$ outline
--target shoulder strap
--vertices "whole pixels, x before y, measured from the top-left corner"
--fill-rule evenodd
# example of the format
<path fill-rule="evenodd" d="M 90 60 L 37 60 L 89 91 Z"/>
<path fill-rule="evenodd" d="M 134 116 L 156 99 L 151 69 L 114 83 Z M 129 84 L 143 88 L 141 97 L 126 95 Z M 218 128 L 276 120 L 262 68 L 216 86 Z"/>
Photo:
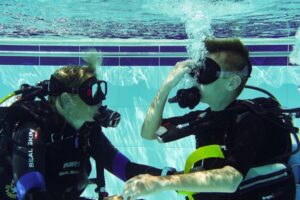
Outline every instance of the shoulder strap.
<path fill-rule="evenodd" d="M 49 102 L 45 101 L 24 101 L 26 102 L 22 102 L 14 104 L 10 107 L 9 108 L 7 116 L 7 120 L 9 121 L 10 125 L 12 125 L 18 121 L 21 121 L 32 120 L 40 125 L 44 130 L 45 131 L 53 131 L 54 127 L 56 127 L 52 125 L 58 123 L 57 115 L 54 108 Z M 48 122 L 51 121 L 51 124 Z"/>
<path fill-rule="evenodd" d="M 8 107 L 0 107 L 0 157 L 1 157 L 6 154 L 7 154 L 8 148 L 8 140 L 9 138 L 7 134 L 9 133 L 6 130 L 6 126 L 7 122 L 6 121 L 6 117 L 8 109 Z"/>

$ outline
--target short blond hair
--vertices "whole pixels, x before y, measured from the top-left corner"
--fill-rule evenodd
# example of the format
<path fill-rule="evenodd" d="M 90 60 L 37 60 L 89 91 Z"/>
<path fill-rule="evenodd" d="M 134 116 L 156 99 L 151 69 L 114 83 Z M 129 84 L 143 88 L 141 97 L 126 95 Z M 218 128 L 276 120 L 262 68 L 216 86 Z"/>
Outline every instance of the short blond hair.
<path fill-rule="evenodd" d="M 67 87 L 79 87 L 84 81 L 93 76 L 96 76 L 96 70 L 99 63 L 99 60 L 96 53 L 91 53 L 86 57 L 83 59 L 87 62 L 87 66 L 65 66 L 55 71 L 52 75 L 57 79 L 63 83 Z"/>
<path fill-rule="evenodd" d="M 87 66 L 66 66 L 62 67 L 55 71 L 52 75 L 53 76 L 62 83 L 63 83 L 65 87 L 74 88 L 78 87 L 85 81 L 89 78 L 94 77 L 98 76 L 97 75 L 96 70 L 97 72 L 98 59 L 96 55 L 93 54 L 89 54 L 87 58 L 83 59 L 87 62 Z M 51 96 L 49 98 L 50 103 L 54 103 L 57 97 Z"/>
<path fill-rule="evenodd" d="M 67 87 L 78 87 L 86 80 L 91 77 L 96 75 L 95 70 L 95 69 L 88 66 L 89 67 L 77 66 L 65 66 L 55 71 L 52 75 L 53 76 L 61 82 Z"/>

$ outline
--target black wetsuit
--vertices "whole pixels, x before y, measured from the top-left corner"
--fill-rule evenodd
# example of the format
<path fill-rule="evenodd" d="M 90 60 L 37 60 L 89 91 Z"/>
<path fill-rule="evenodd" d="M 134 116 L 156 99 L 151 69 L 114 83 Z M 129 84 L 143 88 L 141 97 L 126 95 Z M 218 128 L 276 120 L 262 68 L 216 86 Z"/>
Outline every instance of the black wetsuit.
<path fill-rule="evenodd" d="M 208 109 L 199 117 L 200 111 L 191 112 L 183 116 L 170 118 L 163 120 L 163 125 L 169 129 L 170 125 L 174 127 L 179 124 L 183 124 L 201 118 L 203 122 L 208 124 L 213 121 L 209 127 L 204 126 L 194 133 L 196 141 L 196 148 L 208 145 L 216 144 L 221 145 L 225 159 L 219 159 L 211 158 L 195 164 L 195 166 L 201 166 L 205 170 L 221 168 L 227 165 L 231 166 L 238 170 L 244 177 L 250 168 L 275 162 L 279 162 L 287 164 L 288 158 L 286 157 L 280 160 L 272 160 L 279 155 L 289 152 L 291 147 L 290 135 L 280 132 L 281 129 L 265 130 L 266 125 L 264 120 L 251 111 L 240 115 L 236 115 L 230 116 L 226 111 L 235 107 L 238 102 L 234 102 L 225 110 L 217 112 L 213 112 Z M 261 189 L 257 189 L 242 195 L 237 193 L 230 194 L 210 193 L 203 193 L 194 195 L 194 199 L 219 200 L 261 200 L 263 196 L 273 194 L 274 198 L 269 199 L 283 200 L 295 200 L 295 184 L 293 176 L 291 174 L 288 179 L 273 183 Z"/>
<path fill-rule="evenodd" d="M 13 178 L 15 182 L 18 195 L 18 199 L 25 199 L 40 200 L 46 198 L 57 200 L 74 200 L 78 199 L 80 195 L 88 184 L 88 176 L 91 170 L 90 162 L 89 160 L 90 156 L 95 160 L 97 165 L 100 165 L 124 181 L 136 175 L 143 173 L 148 173 L 159 176 L 162 170 L 132 162 L 116 149 L 106 137 L 99 126 L 93 128 L 87 133 L 85 129 L 77 131 L 69 124 L 56 112 L 52 112 L 50 117 L 39 120 L 30 117 L 32 114 L 15 121 L 12 136 L 13 141 L 12 146 L 12 166 Z M 34 105 L 36 109 L 44 113 L 44 106 L 38 105 Z M 51 125 L 45 128 L 45 124 Z M 80 131 L 80 135 L 76 136 Z"/>

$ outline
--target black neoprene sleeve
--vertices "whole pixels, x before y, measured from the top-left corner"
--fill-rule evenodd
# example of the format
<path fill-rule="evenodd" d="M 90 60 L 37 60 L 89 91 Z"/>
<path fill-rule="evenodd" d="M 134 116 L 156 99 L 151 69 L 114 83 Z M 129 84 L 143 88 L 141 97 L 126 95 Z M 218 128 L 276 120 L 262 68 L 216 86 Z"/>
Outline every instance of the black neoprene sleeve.
<path fill-rule="evenodd" d="M 124 181 L 128 180 L 134 176 L 141 174 L 146 174 L 146 173 L 154 175 L 161 175 L 162 170 L 157 168 L 133 162 L 123 154 L 115 147 L 113 145 L 104 134 L 100 131 L 94 131 L 90 137 L 91 147 L 90 152 L 92 156 L 96 161 L 100 160 L 103 164 L 104 168 Z"/>
<path fill-rule="evenodd" d="M 34 123 L 30 122 L 26 122 L 21 124 L 13 134 L 13 140 L 12 163 L 13 177 L 16 183 L 16 186 L 18 199 L 23 199 L 27 193 L 33 189 L 37 191 L 41 191 L 46 189 L 44 177 L 45 167 L 45 150 L 44 137 L 39 126 Z"/>

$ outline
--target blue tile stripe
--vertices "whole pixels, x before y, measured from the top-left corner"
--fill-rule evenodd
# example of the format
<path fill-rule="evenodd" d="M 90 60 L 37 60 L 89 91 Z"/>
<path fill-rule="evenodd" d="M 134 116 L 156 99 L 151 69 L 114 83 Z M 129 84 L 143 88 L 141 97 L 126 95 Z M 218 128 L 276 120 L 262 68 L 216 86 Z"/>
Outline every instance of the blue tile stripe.
<path fill-rule="evenodd" d="M 62 57 L 40 57 L 40 65 L 49 65 L 53 66 L 54 64 L 54 66 L 59 65 L 79 65 L 79 57 L 72 58 L 66 57 L 68 58 Z"/>
<path fill-rule="evenodd" d="M 39 57 L 16 57 L 0 56 L 0 65 L 39 65 Z"/>
<path fill-rule="evenodd" d="M 11 51 L 39 51 L 39 46 L 29 46 L 25 45 L 27 46 L 23 45 L 0 45 L 0 50 Z"/>
<path fill-rule="evenodd" d="M 126 57 L 124 58 L 120 58 L 120 65 L 123 66 L 159 66 L 159 58 L 138 58 Z"/>
<path fill-rule="evenodd" d="M 177 62 L 186 59 L 182 57 L 159 57 L 159 53 L 166 53 L 170 54 L 175 53 L 186 53 L 186 46 L 108 46 L 49 46 L 19 45 L 0 45 L 0 51 L 13 52 L 17 51 L 18 52 L 40 52 L 72 52 L 76 53 L 91 51 L 103 52 L 102 65 L 107 66 L 168 66 L 173 65 Z M 45 57 L 23 56 L 15 57 L 2 55 L 4 56 L 0 56 L 0 65 L 47 65 L 51 66 L 62 65 L 83 65 L 86 63 L 79 57 Z M 247 48 L 253 53 L 264 51 L 265 52 L 285 52 L 287 55 L 280 57 L 258 57 L 252 56 L 251 59 L 254 65 L 265 66 L 263 65 L 278 66 L 289 65 L 287 56 L 292 50 L 292 45 L 247 45 Z M 148 54 L 154 53 L 156 55 L 149 57 L 133 57 L 133 55 L 137 53 Z M 120 53 L 125 55 L 118 57 L 113 56 L 114 53 Z M 110 55 L 105 56 L 105 52 L 110 52 Z M 129 54 L 126 56 L 126 52 Z"/>
<path fill-rule="evenodd" d="M 79 52 L 79 48 L 80 50 L 79 46 L 40 46 L 40 51 L 44 51 L 59 52 Z"/>
<path fill-rule="evenodd" d="M 120 48 L 120 52 L 159 52 L 159 46 L 121 46 Z"/>
<path fill-rule="evenodd" d="M 250 52 L 265 51 L 289 51 L 289 45 L 246 45 L 246 46 Z"/>
<path fill-rule="evenodd" d="M 160 52 L 186 52 L 186 47 L 184 46 L 160 46 Z"/>
<path fill-rule="evenodd" d="M 81 46 L 79 47 L 80 51 L 80 52 L 84 52 L 91 51 L 95 50 L 99 52 L 119 52 L 120 47 L 118 46 Z"/>

